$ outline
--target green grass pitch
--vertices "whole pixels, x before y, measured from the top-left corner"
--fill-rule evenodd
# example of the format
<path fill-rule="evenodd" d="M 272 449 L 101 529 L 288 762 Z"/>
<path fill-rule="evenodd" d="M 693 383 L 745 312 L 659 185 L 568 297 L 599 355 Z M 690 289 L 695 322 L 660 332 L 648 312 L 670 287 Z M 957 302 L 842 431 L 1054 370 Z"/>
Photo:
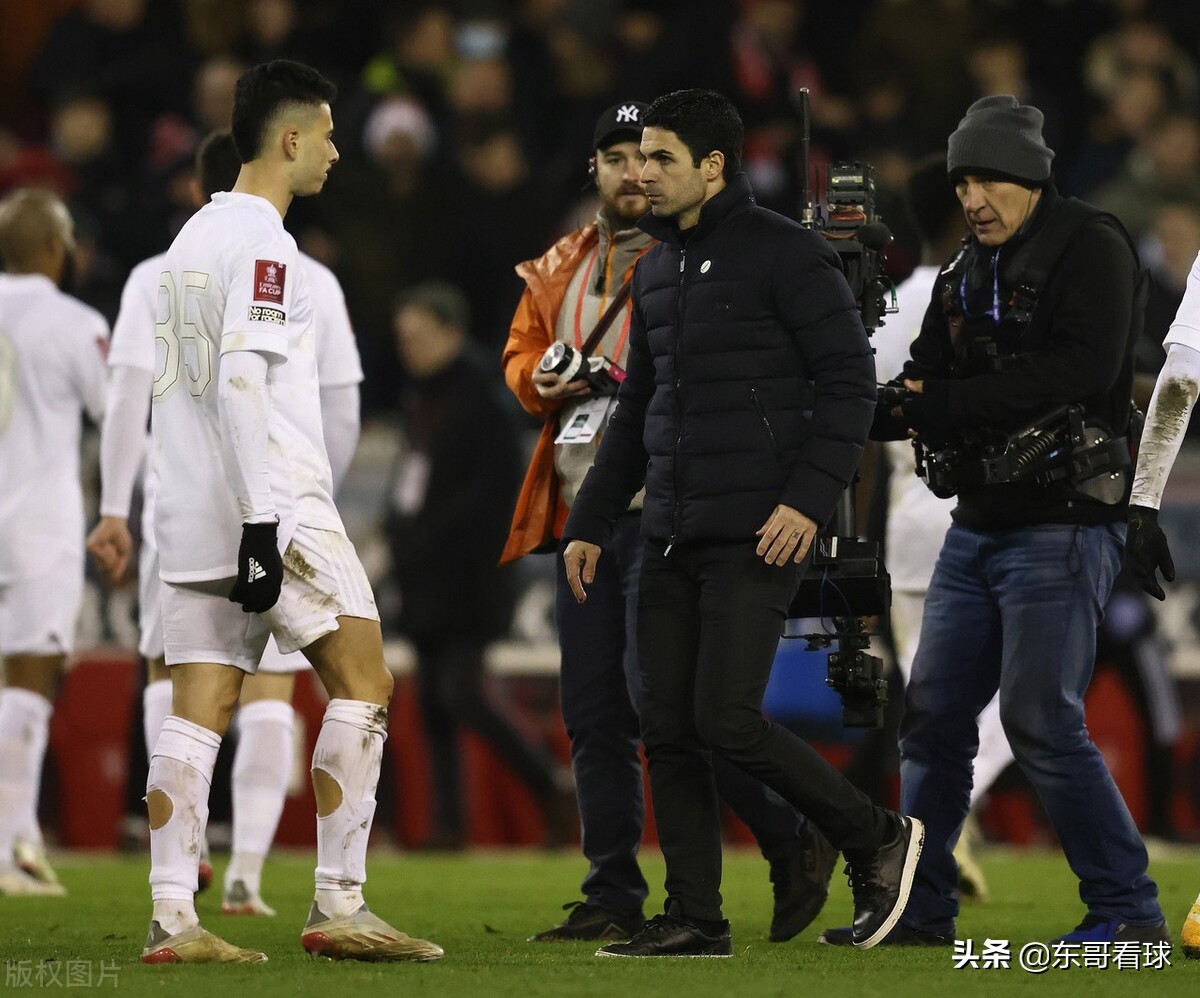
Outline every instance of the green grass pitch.
<path fill-rule="evenodd" d="M 869 996 L 1079 995 L 1152 995 L 1156 998 L 1200 994 L 1200 961 L 1186 960 L 1177 947 L 1165 970 L 1052 969 L 1039 976 L 1018 969 L 1015 958 L 1020 943 L 1048 939 L 1071 928 L 1082 915 L 1074 880 L 1060 854 L 989 851 L 982 860 L 994 894 L 990 905 L 965 908 L 959 924 L 959 938 L 1011 940 L 1012 969 L 954 970 L 950 950 L 842 951 L 815 942 L 820 927 L 846 923 L 850 909 L 848 889 L 839 873 L 823 916 L 797 939 L 787 944 L 769 944 L 770 892 L 765 863 L 752 852 L 732 851 L 726 857 L 724 893 L 735 945 L 734 959 L 630 961 L 594 958 L 595 944 L 529 944 L 525 937 L 559 920 L 561 903 L 575 899 L 584 864 L 575 853 L 479 852 L 453 856 L 372 852 L 367 895 L 374 911 L 408 932 L 438 941 L 448 955 L 432 965 L 362 965 L 313 960 L 299 948 L 298 935 L 311 898 L 312 857 L 301 853 L 280 854 L 268 861 L 263 896 L 280 911 L 274 919 L 221 916 L 216 890 L 201 895 L 198 905 L 204 924 L 237 944 L 262 948 L 271 962 L 251 967 L 146 967 L 137 962 L 149 915 L 146 857 L 60 856 L 57 868 L 71 895 L 65 899 L 0 899 L 0 954 L 5 962 L 4 994 L 39 994 L 71 988 L 120 994 L 269 998 L 277 995 L 366 996 L 550 996 L 607 998 L 737 996 Z M 1177 931 L 1200 886 L 1200 850 L 1172 849 L 1153 853 L 1152 869 L 1173 931 Z M 662 863 L 658 853 L 647 852 L 644 863 L 654 907 L 661 903 Z"/>

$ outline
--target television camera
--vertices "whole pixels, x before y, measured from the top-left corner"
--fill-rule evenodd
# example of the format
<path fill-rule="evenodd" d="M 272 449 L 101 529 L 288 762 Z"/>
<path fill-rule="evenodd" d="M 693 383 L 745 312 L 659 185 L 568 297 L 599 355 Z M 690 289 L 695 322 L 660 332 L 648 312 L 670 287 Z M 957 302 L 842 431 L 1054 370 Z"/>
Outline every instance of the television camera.
<path fill-rule="evenodd" d="M 881 727 L 888 693 L 881 660 L 868 652 L 871 637 L 867 618 L 887 614 L 891 603 L 890 579 L 883 561 L 881 544 L 857 536 L 854 483 L 842 496 L 834 522 L 814 542 L 811 565 L 789 610 L 789 617 L 830 620 L 833 630 L 786 636 L 804 638 L 810 650 L 837 648 L 829 653 L 826 683 L 840 694 L 844 725 L 848 727 Z M 884 272 L 884 252 L 893 235 L 876 213 L 874 172 L 870 163 L 837 163 L 827 166 L 824 208 L 815 203 L 810 183 L 808 90 L 800 90 L 802 194 L 801 224 L 825 237 L 837 254 L 868 334 L 883 324 L 885 314 L 896 311 L 894 286 Z"/>

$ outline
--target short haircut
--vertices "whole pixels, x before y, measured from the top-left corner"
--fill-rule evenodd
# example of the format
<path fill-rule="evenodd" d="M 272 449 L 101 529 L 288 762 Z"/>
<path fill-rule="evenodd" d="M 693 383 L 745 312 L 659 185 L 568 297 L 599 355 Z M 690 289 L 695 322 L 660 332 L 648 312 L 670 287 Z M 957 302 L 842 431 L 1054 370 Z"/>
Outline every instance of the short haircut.
<path fill-rule="evenodd" d="M 337 87 L 313 68 L 294 61 L 279 59 L 253 67 L 241 76 L 236 85 L 232 118 L 232 133 L 235 146 L 243 164 L 255 160 L 261 155 L 267 125 L 280 110 L 290 105 L 307 105 L 315 108 L 323 103 L 331 104 L 337 96 Z"/>
<path fill-rule="evenodd" d="M 230 131 L 219 130 L 211 133 L 202 141 L 196 153 L 195 166 L 196 177 L 202 193 L 208 199 L 216 192 L 231 191 L 236 184 L 240 172 L 241 160 Z"/>
<path fill-rule="evenodd" d="M 912 225 L 923 244 L 936 243 L 949 234 L 953 227 L 963 228 L 962 207 L 946 174 L 946 157 L 944 153 L 935 153 L 923 158 L 915 164 L 905 186 L 904 197 L 905 210 Z"/>
<path fill-rule="evenodd" d="M 408 308 L 416 308 L 431 314 L 443 325 L 454 327 L 465 334 L 469 331 L 470 319 L 470 306 L 463 292 L 456 286 L 447 282 L 430 281 L 416 285 L 404 291 L 397 297 L 394 314 Z"/>
<path fill-rule="evenodd" d="M 60 240 L 70 249 L 74 247 L 73 225 L 69 211 L 58 195 L 51 191 L 37 188 L 20 188 L 0 200 L 0 264 L 10 270 L 27 268 L 52 238 Z"/>
<path fill-rule="evenodd" d="M 744 125 L 736 107 L 729 99 L 714 91 L 699 89 L 688 89 L 673 92 L 658 98 L 652 103 L 643 118 L 642 126 L 661 128 L 675 133 L 691 152 L 694 166 L 698 167 L 702 158 L 715 150 L 723 152 L 725 160 L 722 176 L 728 181 L 740 172 L 744 139 Z"/>

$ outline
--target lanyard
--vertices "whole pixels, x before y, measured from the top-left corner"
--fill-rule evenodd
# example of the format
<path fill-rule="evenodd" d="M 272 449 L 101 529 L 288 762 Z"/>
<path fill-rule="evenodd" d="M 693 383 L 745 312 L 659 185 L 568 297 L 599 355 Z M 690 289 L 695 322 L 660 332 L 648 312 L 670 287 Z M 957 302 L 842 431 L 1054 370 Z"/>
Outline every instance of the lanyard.
<path fill-rule="evenodd" d="M 1001 321 L 998 276 L 998 267 L 999 249 L 993 256 L 992 266 L 993 274 L 993 298 L 991 310 L 973 314 L 969 310 L 967 304 L 967 279 L 971 270 L 974 266 L 974 256 L 970 261 L 964 272 L 960 282 L 960 299 L 963 315 L 972 318 L 979 318 L 985 315 L 990 315 L 995 325 L 999 325 Z"/>
<path fill-rule="evenodd" d="M 600 246 L 598 245 L 589 258 L 584 271 L 576 306 L 574 320 L 574 336 L 576 348 L 582 349 L 584 341 L 582 333 L 582 318 L 583 306 L 590 284 L 591 275 L 599 255 Z M 632 306 L 630 302 L 625 311 L 625 315 L 621 331 L 611 358 L 612 362 L 619 362 L 629 334 L 631 324 Z M 601 305 L 602 312 L 604 303 L 602 298 Z"/>

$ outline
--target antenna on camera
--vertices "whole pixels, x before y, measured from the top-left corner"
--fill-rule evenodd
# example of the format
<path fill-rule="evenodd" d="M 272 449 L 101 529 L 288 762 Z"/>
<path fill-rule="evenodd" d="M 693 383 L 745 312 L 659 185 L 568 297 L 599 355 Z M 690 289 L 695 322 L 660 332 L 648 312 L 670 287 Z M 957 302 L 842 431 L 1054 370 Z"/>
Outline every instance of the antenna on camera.
<path fill-rule="evenodd" d="M 806 635 L 785 631 L 785 636 L 805 638 L 810 650 L 837 648 L 829 653 L 827 683 L 841 695 L 844 725 L 855 727 L 881 727 L 887 698 L 882 659 L 869 653 L 870 637 L 866 617 L 886 615 L 891 601 L 890 583 L 879 543 L 859 538 L 855 513 L 855 486 L 853 482 L 842 494 L 832 530 L 821 533 L 815 541 L 810 569 L 789 609 L 788 618 L 830 619 L 835 629 Z M 809 90 L 801 87 L 798 98 L 800 124 L 801 226 L 819 232 L 836 252 L 868 334 L 882 324 L 885 313 L 896 310 L 894 292 L 883 270 L 884 253 L 893 235 L 875 213 L 874 171 L 870 163 L 832 163 L 826 169 L 825 206 L 815 203 L 811 170 Z"/>
<path fill-rule="evenodd" d="M 810 153 L 810 126 L 809 89 L 804 87 L 799 90 L 801 135 L 800 142 L 801 200 L 801 212 L 800 225 L 810 229 L 816 227 L 816 213 L 811 182 Z"/>

